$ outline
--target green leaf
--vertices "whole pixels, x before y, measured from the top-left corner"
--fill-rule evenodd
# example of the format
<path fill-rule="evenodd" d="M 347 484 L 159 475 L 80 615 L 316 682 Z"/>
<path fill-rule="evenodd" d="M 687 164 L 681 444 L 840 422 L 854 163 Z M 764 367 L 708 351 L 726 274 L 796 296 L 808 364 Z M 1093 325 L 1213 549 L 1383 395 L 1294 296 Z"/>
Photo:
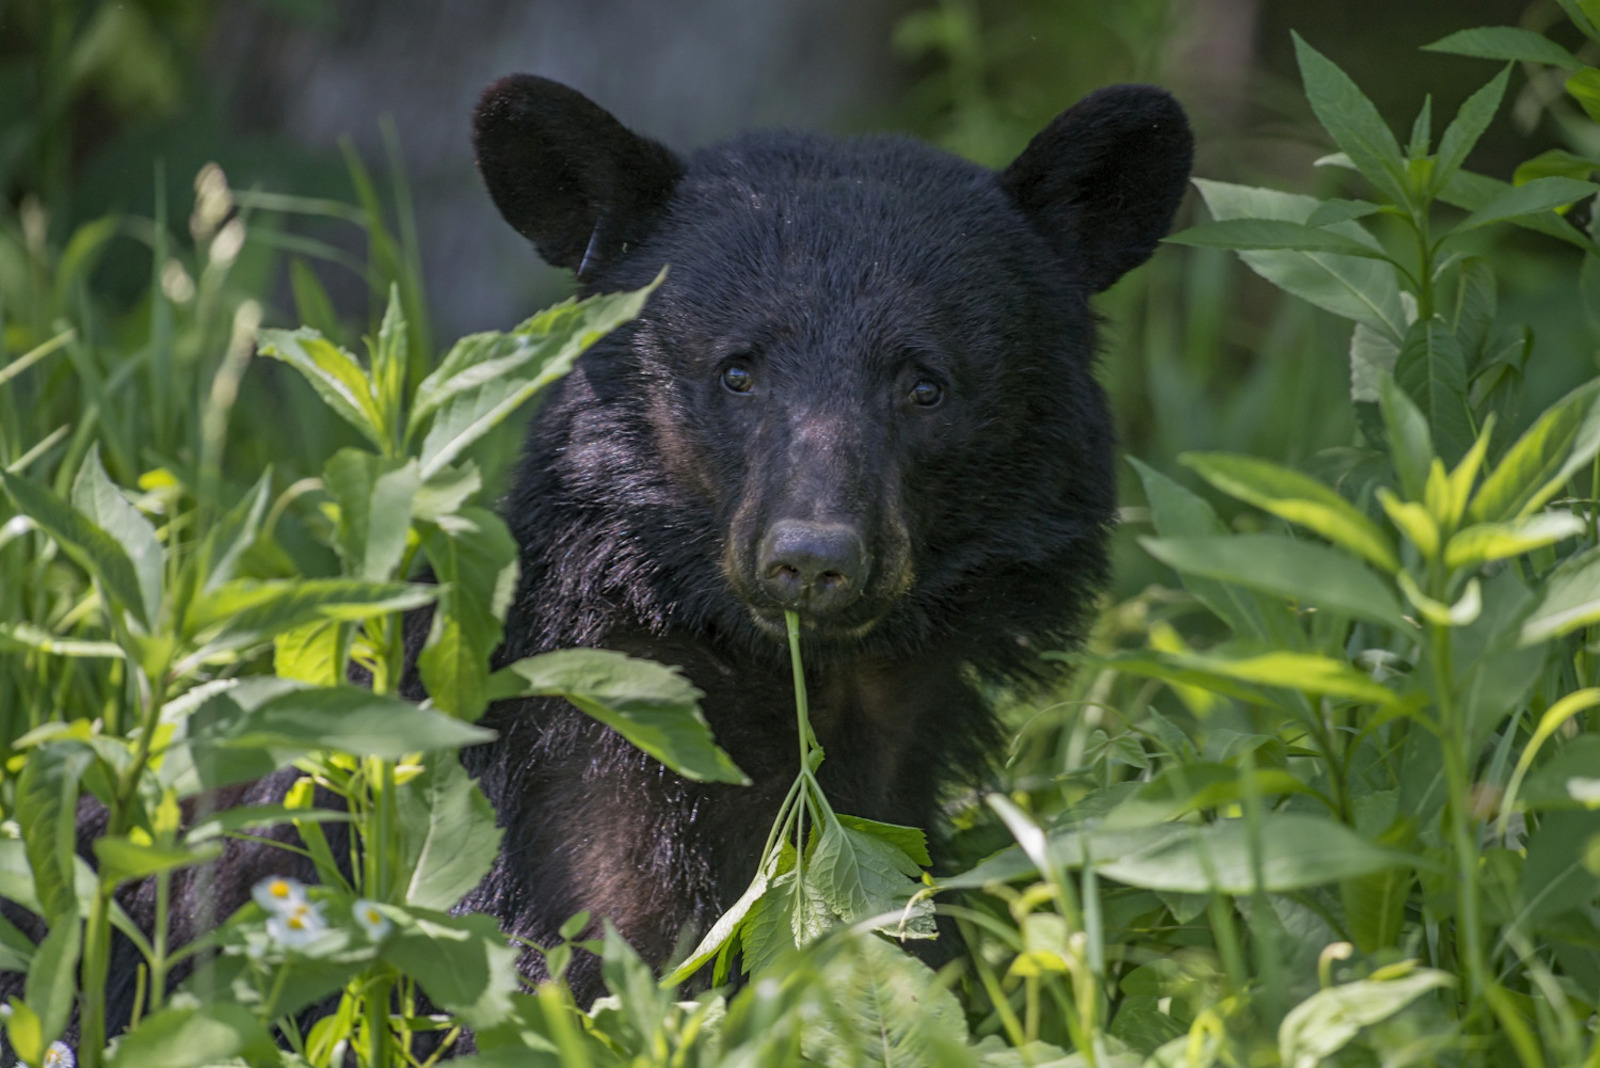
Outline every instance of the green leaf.
<path fill-rule="evenodd" d="M 39 1045 L 46 1048 L 62 1034 L 72 1017 L 77 984 L 77 968 L 82 939 L 82 925 L 75 907 L 51 918 L 49 931 L 39 945 L 27 974 L 24 994 L 27 1005 L 36 1014 L 39 1033 Z"/>
<path fill-rule="evenodd" d="M 1574 739 L 1527 777 L 1516 796 L 1507 793 L 1507 802 L 1520 802 L 1520 807 L 1535 811 L 1551 809 L 1587 810 L 1593 807 L 1593 803 L 1573 794 L 1573 782 L 1600 779 L 1600 734 L 1583 734 Z"/>
<path fill-rule="evenodd" d="M 1437 192 L 1438 200 L 1470 212 L 1475 212 L 1523 187 L 1513 186 L 1509 183 L 1462 169 L 1458 171 Z M 1586 235 L 1553 211 L 1511 216 L 1502 220 L 1513 225 L 1547 235 L 1589 251 L 1595 251 L 1598 246 Z"/>
<path fill-rule="evenodd" d="M 296 316 L 300 322 L 326 336 L 337 336 L 340 332 L 339 322 L 331 300 L 314 270 L 301 258 L 297 256 L 290 260 L 290 282 Z"/>
<path fill-rule="evenodd" d="M 313 622 L 328 620 L 355 622 L 380 614 L 408 610 L 431 602 L 438 590 L 425 585 L 394 582 L 371 582 L 347 579 L 301 579 L 293 580 L 234 580 L 195 600 L 188 623 L 194 634 L 217 628 L 207 643 L 212 646 L 244 646 Z"/>
<path fill-rule="evenodd" d="M 51 922 L 76 910 L 75 875 L 74 871 L 76 811 L 79 781 L 92 763 L 94 754 L 90 748 L 72 740 L 44 744 L 29 753 L 16 782 L 15 815 L 23 837 L 36 895 L 46 920 Z"/>
<path fill-rule="evenodd" d="M 274 1063 L 279 1059 L 276 1044 L 262 1023 L 245 1007 L 221 999 L 198 1006 L 177 1006 L 164 1009 L 141 1020 L 138 1026 L 120 1038 L 106 1063 L 109 1068 L 205 1068 L 238 1057 L 253 1063 Z"/>
<path fill-rule="evenodd" d="M 1117 670 L 1209 689 L 1255 703 L 1271 703 L 1253 687 L 1265 686 L 1351 699 L 1386 706 L 1403 705 L 1397 694 L 1344 662 L 1316 654 L 1280 651 L 1235 656 L 1216 653 L 1128 653 L 1099 658 L 1094 662 Z"/>
<path fill-rule="evenodd" d="M 460 719 L 476 720 L 488 706 L 489 658 L 502 641 L 502 622 L 517 587 L 519 551 L 504 522 L 486 509 L 472 508 L 462 512 L 448 528 L 434 527 L 426 534 L 424 549 L 442 589 L 432 618 L 430 633 L 417 661 L 425 688 L 436 706 Z"/>
<path fill-rule="evenodd" d="M 1538 513 L 1509 523 L 1487 523 L 1470 526 L 1454 535 L 1446 547 L 1445 564 L 1453 570 L 1475 568 L 1485 563 L 1520 555 L 1582 533 L 1586 524 L 1572 513 Z"/>
<path fill-rule="evenodd" d="M 877 927 L 900 937 L 934 938 L 932 903 L 924 899 L 906 915 L 907 905 L 920 887 L 921 867 L 891 839 L 838 821 L 825 822 L 804 873 L 818 895 L 829 907 L 836 922 L 850 924 L 889 914 Z"/>
<path fill-rule="evenodd" d="M 1240 258 L 1258 274 L 1291 293 L 1340 317 L 1364 322 L 1397 341 L 1404 333 L 1407 321 L 1400 301 L 1398 276 L 1393 266 L 1384 262 L 1316 252 L 1283 249 L 1240 252 Z M 1214 220 L 1259 219 L 1304 224 L 1321 208 L 1321 202 L 1311 197 L 1202 179 L 1193 180 Z M 1325 226 L 1327 230 L 1368 244 L 1373 238 L 1355 222 L 1347 221 Z"/>
<path fill-rule="evenodd" d="M 1263 891 L 1285 893 L 1412 864 L 1409 855 L 1373 844 L 1341 823 L 1326 818 L 1290 813 L 1264 813 L 1260 819 L 1259 840 L 1253 844 L 1250 829 L 1244 819 L 1225 819 L 1209 824 L 1185 825 L 1181 831 L 1160 839 L 1148 847 L 1095 865 L 1101 873 L 1126 884 L 1149 889 L 1190 893 L 1250 894 L 1256 891 L 1255 872 L 1259 867 Z"/>
<path fill-rule="evenodd" d="M 1408 204 L 1404 178 L 1405 166 L 1398 142 L 1373 105 L 1342 70 L 1310 46 L 1297 34 L 1293 34 L 1294 45 L 1307 96 L 1318 119 L 1360 172 L 1396 204 Z"/>
<path fill-rule="evenodd" d="M 1398 978 L 1383 980 L 1362 980 L 1320 990 L 1289 1011 L 1279 1028 L 1280 1058 L 1284 1068 L 1317 1068 L 1352 1040 L 1362 1028 L 1389 1018 L 1429 991 L 1454 984 L 1454 979 L 1447 973 L 1429 969 L 1418 969 Z"/>
<path fill-rule="evenodd" d="M 1332 549 L 1274 534 L 1257 534 L 1178 539 L 1140 539 L 1140 544 L 1157 559 L 1181 572 L 1233 583 L 1310 606 L 1374 622 L 1405 632 L 1410 629 L 1390 588 L 1358 562 Z"/>
<path fill-rule="evenodd" d="M 354 356 L 328 341 L 317 330 L 302 328 L 296 331 L 262 330 L 258 344 L 260 354 L 281 360 L 299 371 L 328 406 L 377 447 L 384 447 L 385 421 L 378 409 L 369 377 Z"/>
<path fill-rule="evenodd" d="M 210 862 L 221 855 L 221 842 L 196 847 L 188 845 L 164 845 L 135 842 L 126 835 L 100 837 L 93 842 L 102 880 L 114 885 L 168 871 Z"/>
<path fill-rule="evenodd" d="M 512 996 L 520 989 L 516 965 L 517 951 L 507 944 L 494 917 L 484 914 L 453 916 L 433 910 L 388 908 L 384 911 L 396 921 L 396 929 L 382 945 L 382 959 L 416 980 L 432 1001 L 444 1010 L 459 1015 L 466 1025 L 478 1029 L 492 1028 L 512 1015 Z"/>
<path fill-rule="evenodd" d="M 280 677 L 322 686 L 333 686 L 342 681 L 340 646 L 345 637 L 343 625 L 336 621 L 318 620 L 279 632 L 274 638 L 273 672 Z"/>
<path fill-rule="evenodd" d="M 684 961 L 662 979 L 662 985 L 672 987 L 684 982 L 721 951 L 725 943 L 734 937 L 751 911 L 767 892 L 770 884 L 769 871 L 763 870 L 758 872 L 739 899 L 718 919 Z"/>
<path fill-rule="evenodd" d="M 1467 379 L 1464 359 L 1458 343 L 1442 320 L 1436 317 L 1431 320 L 1414 322 L 1407 332 L 1396 363 L 1394 381 L 1416 405 L 1426 421 L 1437 453 L 1448 464 L 1453 465 L 1467 453 L 1475 438 L 1467 405 Z"/>
<path fill-rule="evenodd" d="M 1458 340 L 1469 370 L 1479 368 L 1488 345 L 1497 307 L 1497 288 L 1494 270 L 1486 257 L 1470 256 L 1463 259 L 1447 313 L 1450 330 Z"/>
<path fill-rule="evenodd" d="M 1569 910 L 1588 905 L 1600 897 L 1600 879 L 1584 867 L 1582 850 L 1574 847 L 1600 833 L 1600 811 L 1550 811 L 1543 814 L 1536 830 L 1528 837 L 1526 859 L 1521 872 L 1521 911 L 1514 922 L 1517 927 L 1536 926 Z"/>
<path fill-rule="evenodd" d="M 1291 469 L 1251 457 L 1214 453 L 1187 453 L 1179 459 L 1221 491 L 1282 518 L 1305 527 L 1354 552 L 1387 571 L 1397 570 L 1400 566 L 1393 545 L 1378 526 L 1336 492 L 1307 476 Z"/>
<path fill-rule="evenodd" d="M 239 560 L 256 539 L 269 502 L 272 477 L 270 470 L 263 473 L 255 484 L 235 506 L 226 513 L 207 534 L 205 553 L 208 565 L 202 590 L 208 593 L 235 576 Z"/>
<path fill-rule="evenodd" d="M 697 703 L 701 693 L 674 668 L 600 649 L 569 649 L 520 660 L 490 677 L 490 700 L 526 697 L 563 697 L 684 777 L 696 780 L 749 784 L 749 780 L 714 742 Z"/>
<path fill-rule="evenodd" d="M 1600 70 L 1590 67 L 1586 67 L 1569 76 L 1565 84 L 1566 90 L 1580 105 L 1591 120 L 1600 123 Z"/>
<path fill-rule="evenodd" d="M 1464 103 L 1441 137 L 1429 188 L 1435 191 L 1443 187 L 1460 169 L 1472 149 L 1489 126 L 1501 103 L 1509 80 L 1510 70 L 1508 65 L 1487 84 L 1472 94 Z"/>
<path fill-rule="evenodd" d="M 62 549 L 100 583 L 112 603 L 107 609 L 124 609 L 148 629 L 153 621 L 147 610 L 140 575 L 122 547 L 113 536 L 76 511 L 44 487 L 0 468 L 0 482 L 12 498 L 19 512 L 27 516 L 58 543 Z"/>
<path fill-rule="evenodd" d="M 513 363 L 510 356 L 493 359 L 483 353 L 451 363 L 450 359 L 420 385 L 407 437 L 431 417 L 431 423 L 420 448 L 421 475 L 425 480 L 456 460 L 463 450 L 506 418 L 511 412 L 569 371 L 579 355 L 612 330 L 636 317 L 664 276 L 664 272 L 649 285 L 634 292 L 593 297 L 577 304 L 557 306 L 522 327 L 513 335 L 531 350 L 525 360 Z M 490 346 L 488 353 L 500 351 Z"/>
<path fill-rule="evenodd" d="M 308 751 L 326 749 L 396 760 L 413 752 L 449 749 L 491 741 L 495 734 L 397 697 L 380 694 L 358 687 L 292 688 L 265 701 L 227 723 L 204 740 L 211 745 L 224 748 Z"/>
<path fill-rule="evenodd" d="M 1600 164 L 1597 160 L 1562 149 L 1548 149 L 1518 165 L 1513 175 L 1513 185 L 1519 186 L 1537 178 L 1555 176 L 1585 180 L 1589 179 Z"/>
<path fill-rule="evenodd" d="M 335 542 L 354 577 L 375 583 L 393 579 L 404 555 L 412 517 L 412 503 L 421 485 L 416 460 L 386 460 L 364 450 L 342 449 L 324 466 L 324 484 L 340 508 Z"/>
<path fill-rule="evenodd" d="M 1390 259 L 1382 249 L 1336 232 L 1309 225 L 1271 219 L 1235 219 L 1192 227 L 1163 239 L 1169 243 L 1191 246 L 1240 250 L 1292 250 L 1319 252 L 1384 260 Z"/>
<path fill-rule="evenodd" d="M 72 503 L 77 512 L 116 540 L 132 565 L 140 592 L 140 603 L 143 607 L 142 618 L 154 622 L 161 606 L 164 562 L 162 548 L 152 525 L 127 499 L 109 478 L 101 462 L 98 443 L 90 448 L 73 484 Z"/>
<path fill-rule="evenodd" d="M 1523 185 L 1512 187 L 1473 211 L 1452 229 L 1450 236 L 1459 235 L 1489 224 L 1522 216 L 1537 215 L 1566 206 L 1600 191 L 1600 184 L 1566 177 L 1552 176 L 1535 179 Z"/>
<path fill-rule="evenodd" d="M 56 635 L 30 623 L 20 622 L 13 624 L 0 623 L 0 648 L 11 647 L 36 650 L 46 654 L 71 658 L 121 658 L 126 655 L 124 650 L 113 642 L 67 638 Z"/>
<path fill-rule="evenodd" d="M 1592 549 L 1566 561 L 1549 575 L 1543 595 L 1521 625 L 1520 641 L 1525 645 L 1561 637 L 1583 627 L 1600 621 L 1600 549 Z"/>
<path fill-rule="evenodd" d="M 883 1068 L 919 1068 L 968 1062 L 954 1058 L 969 1038 L 961 1003 L 928 966 L 880 939 L 859 934 L 843 941 L 826 962 L 818 986 L 835 1008 L 826 1014 L 828 1025 L 805 1028 L 801 1045 L 807 1064 L 879 1066 Z"/>
<path fill-rule="evenodd" d="M 1421 501 L 1424 497 L 1430 469 L 1435 458 L 1432 438 L 1426 418 L 1404 389 L 1397 384 L 1393 376 L 1385 375 L 1379 379 L 1379 398 L 1391 460 L 1400 480 L 1406 498 L 1413 502 Z"/>
<path fill-rule="evenodd" d="M 410 876 L 404 900 L 411 907 L 451 910 L 489 872 L 499 851 L 503 831 L 496 824 L 495 810 L 452 752 L 430 754 L 424 773 L 397 793 L 403 847 Z"/>
<path fill-rule="evenodd" d="M 1488 59 L 1539 63 L 1576 71 L 1583 66 L 1567 49 L 1532 31 L 1513 27 L 1485 27 L 1460 30 L 1421 48 L 1425 50 Z"/>
<path fill-rule="evenodd" d="M 1363 322 L 1357 322 L 1352 332 L 1350 345 L 1351 401 L 1358 403 L 1376 403 L 1379 399 L 1383 376 L 1392 376 L 1399 353 L 1398 343 L 1387 335 Z"/>
<path fill-rule="evenodd" d="M 1568 480 L 1600 452 L 1600 381 L 1592 381 L 1576 389 L 1548 408 L 1507 452 L 1497 467 L 1487 476 L 1469 506 L 1468 513 L 1476 521 L 1502 521 L 1529 516 L 1540 509 L 1564 487 Z"/>

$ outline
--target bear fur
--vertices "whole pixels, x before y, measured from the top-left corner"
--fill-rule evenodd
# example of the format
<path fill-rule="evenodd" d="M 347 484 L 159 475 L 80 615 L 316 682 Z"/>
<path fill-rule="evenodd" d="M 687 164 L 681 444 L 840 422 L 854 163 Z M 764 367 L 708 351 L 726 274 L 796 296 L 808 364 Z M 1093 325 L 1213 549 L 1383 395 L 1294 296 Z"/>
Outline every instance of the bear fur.
<path fill-rule="evenodd" d="M 473 119 L 477 161 L 495 205 L 550 263 L 576 270 L 583 294 L 639 288 L 670 267 L 638 319 L 597 343 L 543 402 L 504 513 L 520 546 L 522 575 L 497 663 L 569 646 L 599 646 L 676 665 L 706 694 L 701 705 L 718 741 L 754 782 L 750 787 L 685 782 L 564 701 L 502 701 L 484 717 L 499 739 L 463 754 L 507 831 L 495 868 L 461 907 L 495 914 L 506 932 L 549 944 L 574 912 L 611 919 L 649 962 L 663 965 L 686 937 L 697 938 L 744 889 L 796 768 L 797 746 L 783 608 L 801 611 L 813 726 L 827 755 L 819 779 L 839 812 L 932 828 L 942 791 L 979 775 L 997 731 L 976 684 L 1033 680 L 1052 668 L 1038 653 L 1071 645 L 1106 574 L 1106 536 L 1114 515 L 1113 426 L 1094 373 L 1095 321 L 1089 299 L 1147 258 L 1168 228 L 1186 185 L 1193 143 L 1183 111 L 1165 91 L 1140 85 L 1099 90 L 1057 117 L 1010 166 L 996 173 L 905 137 L 751 132 L 682 157 L 634 133 L 573 89 L 522 74 L 488 87 Z M 252 843 L 231 842 L 199 901 L 187 872 L 173 882 L 178 942 L 188 938 L 196 915 L 228 916 L 268 872 L 313 877 L 305 859 Z M 124 1025 L 133 997 L 131 947 L 123 944 L 113 968 L 111 1026 Z M 598 962 L 584 955 L 568 974 L 582 1003 L 601 992 Z M 292 772 L 235 791 L 230 803 L 269 803 L 293 778 Z M 148 885 L 121 895 L 135 917 L 152 912 Z"/>

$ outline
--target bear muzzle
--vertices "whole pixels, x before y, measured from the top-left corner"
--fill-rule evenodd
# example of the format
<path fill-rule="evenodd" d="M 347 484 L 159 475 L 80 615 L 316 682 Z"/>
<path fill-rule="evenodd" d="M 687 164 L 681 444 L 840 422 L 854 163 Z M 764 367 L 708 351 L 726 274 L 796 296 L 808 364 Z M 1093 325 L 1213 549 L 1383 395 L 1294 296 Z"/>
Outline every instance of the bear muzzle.
<path fill-rule="evenodd" d="M 785 609 L 813 616 L 824 616 L 844 610 L 860 599 L 871 562 L 860 534 L 849 524 L 783 520 L 774 523 L 760 542 L 756 567 L 762 590 Z"/>

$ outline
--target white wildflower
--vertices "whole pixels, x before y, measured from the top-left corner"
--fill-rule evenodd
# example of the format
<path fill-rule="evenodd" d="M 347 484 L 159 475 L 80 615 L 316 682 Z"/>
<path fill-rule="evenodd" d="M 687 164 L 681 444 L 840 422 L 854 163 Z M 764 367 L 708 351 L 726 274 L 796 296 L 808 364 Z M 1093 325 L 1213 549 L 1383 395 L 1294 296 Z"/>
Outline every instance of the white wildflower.
<path fill-rule="evenodd" d="M 363 931 L 369 940 L 376 942 L 381 941 L 393 927 L 393 921 L 382 912 L 375 902 L 364 898 L 356 900 L 352 907 L 352 914 L 357 924 Z"/>
<path fill-rule="evenodd" d="M 42 1061 L 43 1068 L 75 1068 L 76 1064 L 75 1054 L 72 1048 L 62 1041 L 56 1041 L 51 1043 Z"/>
<path fill-rule="evenodd" d="M 270 918 L 267 923 L 267 934 L 276 942 L 286 948 L 293 949 L 301 948 L 312 942 L 326 930 L 327 926 L 318 906 L 309 902 L 303 902 L 285 909 Z"/>
<path fill-rule="evenodd" d="M 252 890 L 252 897 L 261 907 L 270 913 L 281 914 L 307 904 L 306 886 L 297 880 L 281 876 L 270 876 L 256 883 Z"/>

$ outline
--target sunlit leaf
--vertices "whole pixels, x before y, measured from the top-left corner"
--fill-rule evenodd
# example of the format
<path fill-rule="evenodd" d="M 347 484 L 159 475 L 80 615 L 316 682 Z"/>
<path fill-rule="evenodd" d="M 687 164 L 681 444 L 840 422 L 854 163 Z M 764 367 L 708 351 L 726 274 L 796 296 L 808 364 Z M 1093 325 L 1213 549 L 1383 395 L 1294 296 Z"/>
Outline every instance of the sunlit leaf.
<path fill-rule="evenodd" d="M 1353 1039 L 1362 1028 L 1389 1018 L 1429 991 L 1451 985 L 1455 979 L 1447 973 L 1430 969 L 1418 969 L 1398 978 L 1385 980 L 1360 980 L 1319 991 L 1291 1009 L 1279 1027 L 1279 1048 L 1281 1061 L 1285 1068 L 1316 1068 Z"/>

